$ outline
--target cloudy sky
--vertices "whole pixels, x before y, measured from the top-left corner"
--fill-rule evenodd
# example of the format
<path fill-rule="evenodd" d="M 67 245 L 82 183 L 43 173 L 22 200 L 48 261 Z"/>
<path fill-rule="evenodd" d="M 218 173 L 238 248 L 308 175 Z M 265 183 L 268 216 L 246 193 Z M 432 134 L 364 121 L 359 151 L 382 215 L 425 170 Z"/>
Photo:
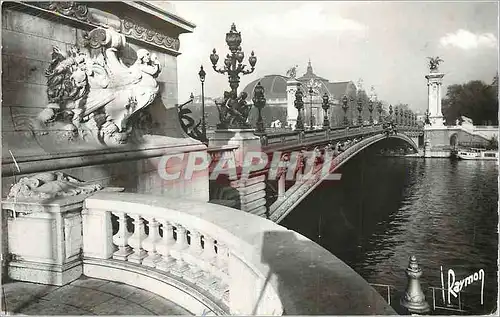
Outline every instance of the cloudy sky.
<path fill-rule="evenodd" d="M 316 74 L 332 81 L 351 80 L 356 83 L 362 77 L 366 89 L 373 85 L 380 99 L 393 104 L 400 102 L 407 103 L 415 110 L 426 109 L 427 89 L 425 75 L 428 71 L 427 56 L 439 56 L 444 60 L 439 69 L 445 73 L 444 86 L 478 79 L 490 83 L 498 70 L 498 6 L 496 2 L 417 2 L 373 2 L 303 2 L 251 1 L 201 2 L 173 1 L 177 14 L 197 25 L 195 32 L 181 35 L 181 54 L 178 59 L 179 103 L 187 100 L 190 93 L 200 94 L 201 89 L 197 73 L 202 63 L 207 72 L 205 88 L 207 96 L 220 97 L 228 85 L 226 76 L 215 73 L 211 68 L 209 56 L 213 48 L 217 49 L 221 64 L 225 55 L 229 52 L 225 42 L 225 35 L 234 21 L 242 36 L 242 48 L 247 57 L 253 49 L 258 59 L 255 73 L 241 77 L 241 89 L 250 81 L 269 74 L 285 74 L 290 67 L 298 65 L 298 76 L 304 74 L 309 58 Z"/>

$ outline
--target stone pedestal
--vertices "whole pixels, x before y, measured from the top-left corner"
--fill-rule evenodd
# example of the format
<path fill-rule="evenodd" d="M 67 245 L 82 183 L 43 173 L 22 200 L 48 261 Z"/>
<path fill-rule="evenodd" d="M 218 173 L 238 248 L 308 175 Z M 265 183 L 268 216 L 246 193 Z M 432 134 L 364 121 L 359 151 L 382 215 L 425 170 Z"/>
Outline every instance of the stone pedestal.
<path fill-rule="evenodd" d="M 231 187 L 235 188 L 239 192 L 241 209 L 242 210 L 259 216 L 266 217 L 267 208 L 266 207 L 266 194 L 265 190 L 266 186 L 265 181 L 265 175 L 262 175 L 251 178 L 245 179 L 241 179 L 231 182 Z"/>
<path fill-rule="evenodd" d="M 228 129 L 226 130 L 216 130 L 214 136 L 209 139 L 209 146 L 215 146 L 234 145 L 239 147 L 235 151 L 236 166 L 242 166 L 243 161 L 247 152 L 261 152 L 261 147 L 260 138 L 254 134 L 255 129 Z"/>
<path fill-rule="evenodd" d="M 252 176 L 252 172 L 259 168 L 256 166 L 246 166 L 251 162 L 245 162 L 245 156 L 249 153 L 253 152 L 253 157 L 259 157 L 261 150 L 260 138 L 254 134 L 254 129 L 231 129 L 227 130 L 219 130 L 215 131 L 215 136 L 209 139 L 209 146 L 235 145 L 239 147 L 235 151 L 235 164 L 238 171 L 243 171 L 243 178 L 240 172 L 237 179 L 232 179 L 229 185 L 239 191 L 241 210 L 263 216 L 266 214 L 265 183 L 265 176 L 261 175 L 256 177 Z"/>
<path fill-rule="evenodd" d="M 444 126 L 445 121 L 442 112 L 441 107 L 442 91 L 441 93 L 442 85 L 442 80 L 445 74 L 436 72 L 434 73 L 432 72 L 425 76 L 428 82 L 428 103 L 429 119 L 432 126 Z"/>
<path fill-rule="evenodd" d="M 59 172 L 38 174 L 22 178 L 12 187 L 6 199 L 2 200 L 2 255 L 7 258 L 5 264 L 9 277 L 15 280 L 60 286 L 65 285 L 79 278 L 82 274 L 82 250 L 83 246 L 82 225 L 82 210 L 84 199 L 103 188 L 96 184 L 90 184 L 80 181 L 69 175 Z M 104 191 L 122 191 L 124 188 L 108 188 Z"/>
<path fill-rule="evenodd" d="M 298 114 L 298 110 L 295 108 L 294 104 L 295 98 L 295 94 L 297 90 L 300 85 L 300 82 L 295 79 L 289 79 L 287 82 L 287 125 L 291 125 L 292 129 L 295 129 Z"/>
<path fill-rule="evenodd" d="M 15 280 L 54 285 L 65 285 L 79 278 L 82 273 L 81 257 L 82 239 L 82 223 L 81 212 L 83 200 L 89 195 L 79 195 L 72 197 L 49 199 L 39 201 L 23 199 L 19 200 L 9 199 L 2 201 L 2 216 L 7 218 L 7 232 L 3 232 L 1 236 L 6 236 L 10 260 L 7 264 L 8 276 Z"/>

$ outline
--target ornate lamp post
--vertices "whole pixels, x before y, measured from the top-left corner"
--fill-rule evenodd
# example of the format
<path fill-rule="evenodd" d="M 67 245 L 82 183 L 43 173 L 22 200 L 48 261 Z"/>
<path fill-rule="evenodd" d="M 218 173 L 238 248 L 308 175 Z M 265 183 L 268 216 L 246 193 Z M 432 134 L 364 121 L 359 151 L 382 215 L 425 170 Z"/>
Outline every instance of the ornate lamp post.
<path fill-rule="evenodd" d="M 241 64 L 244 58 L 244 54 L 240 45 L 242 41 L 241 33 L 237 31 L 234 22 L 231 27 L 230 32 L 226 33 L 226 42 L 230 50 L 231 54 L 227 54 L 224 60 L 224 66 L 221 70 L 216 67 L 219 58 L 214 47 L 210 59 L 213 65 L 213 69 L 220 74 L 228 74 L 231 91 L 225 94 L 223 102 L 218 105 L 221 112 L 220 118 L 221 122 L 217 127 L 221 129 L 233 128 L 249 128 L 247 121 L 250 108 L 245 104 L 246 95 L 244 92 L 239 98 L 237 95 L 237 90 L 240 80 L 239 74 L 247 75 L 251 73 L 255 70 L 255 66 L 257 59 L 252 51 L 248 61 L 252 70 L 245 70 L 246 65 Z"/>
<path fill-rule="evenodd" d="M 310 88 L 309 86 L 309 92 L 308 90 L 310 97 L 310 126 L 310 130 L 313 130 L 313 116 L 312 103 L 312 99 L 314 92 L 313 87 L 312 89 L 312 85 Z"/>
<path fill-rule="evenodd" d="M 359 125 L 363 125 L 363 120 L 361 114 L 363 109 L 363 105 L 361 97 L 359 97 L 357 103 L 357 109 L 359 114 L 358 115 L 358 123 Z"/>
<path fill-rule="evenodd" d="M 330 105 L 329 102 L 329 96 L 326 94 L 328 93 L 324 93 L 323 97 L 322 109 L 323 107 L 324 113 L 323 128 L 328 129 L 330 126 L 327 110 L 328 110 Z"/>
<path fill-rule="evenodd" d="M 383 119 L 382 118 L 382 113 L 383 107 L 382 109 L 382 104 L 381 102 L 377 102 L 378 119 L 379 123 L 382 123 Z"/>
<path fill-rule="evenodd" d="M 201 66 L 198 74 L 201 82 L 201 84 L 202 90 L 201 88 L 202 94 L 202 131 L 203 137 L 206 141 L 206 131 L 205 112 L 204 92 L 204 84 L 206 73 L 203 68 L 203 66 Z"/>
<path fill-rule="evenodd" d="M 264 96 L 264 89 L 260 83 L 260 81 L 254 89 L 254 96 L 252 100 L 254 105 L 258 110 L 258 117 L 256 125 L 256 132 L 260 133 L 264 133 L 265 131 L 264 125 L 261 113 L 262 108 L 266 105 L 266 100 Z"/>
<path fill-rule="evenodd" d="M 373 103 L 374 103 L 372 99 L 370 99 L 368 105 L 368 109 L 370 113 L 369 122 L 372 126 L 373 124 L 373 118 L 372 113 L 374 108 Z"/>
<path fill-rule="evenodd" d="M 394 110 L 395 118 L 395 124 L 397 125 L 399 122 L 399 111 L 398 107 L 395 107 L 395 112 Z"/>
<path fill-rule="evenodd" d="M 405 125 L 404 118 L 405 109 L 404 111 L 401 107 L 400 112 L 400 123 L 401 125 Z"/>
<path fill-rule="evenodd" d="M 391 104 L 389 107 L 389 111 L 390 121 L 393 121 L 393 116 L 392 118 L 393 112 L 393 108 Z"/>
<path fill-rule="evenodd" d="M 297 89 L 295 96 L 294 106 L 298 111 L 296 126 L 296 130 L 304 130 L 304 126 L 301 113 L 304 106 L 304 103 L 302 99 L 303 98 L 303 94 L 301 89 Z"/>
<path fill-rule="evenodd" d="M 342 99 L 342 108 L 344 111 L 344 125 L 347 126 L 349 125 L 349 121 L 347 117 L 348 103 L 348 98 L 345 94 L 344 97 Z"/>

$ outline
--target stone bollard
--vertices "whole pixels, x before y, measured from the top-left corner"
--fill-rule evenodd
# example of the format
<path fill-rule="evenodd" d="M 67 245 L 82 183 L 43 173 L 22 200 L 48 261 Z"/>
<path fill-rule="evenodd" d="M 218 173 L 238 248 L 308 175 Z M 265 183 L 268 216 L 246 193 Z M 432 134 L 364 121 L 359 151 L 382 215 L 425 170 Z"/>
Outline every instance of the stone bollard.
<path fill-rule="evenodd" d="M 408 284 L 405 292 L 403 296 L 400 301 L 401 306 L 405 308 L 409 312 L 413 314 L 419 314 L 428 313 L 430 310 L 430 305 L 425 301 L 425 296 L 422 290 L 419 279 L 422 275 L 422 271 L 418 264 L 415 256 L 414 255 L 410 257 L 409 267 L 406 270 L 406 274 L 408 278 Z"/>

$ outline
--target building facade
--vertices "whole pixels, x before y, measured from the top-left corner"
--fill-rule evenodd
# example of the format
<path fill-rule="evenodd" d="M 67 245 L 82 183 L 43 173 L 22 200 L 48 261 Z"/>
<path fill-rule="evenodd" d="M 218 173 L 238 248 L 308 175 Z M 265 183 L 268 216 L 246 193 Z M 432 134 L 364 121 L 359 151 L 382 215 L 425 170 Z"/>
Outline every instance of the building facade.
<path fill-rule="evenodd" d="M 322 108 L 323 95 L 328 94 L 330 103 L 329 118 L 331 127 L 341 125 L 344 114 L 341 101 L 344 95 L 348 96 L 350 101 L 356 97 L 356 86 L 352 81 L 336 82 L 332 82 L 315 74 L 310 61 L 309 61 L 306 72 L 300 77 L 296 79 L 281 75 L 268 75 L 253 81 L 246 86 L 243 91 L 247 93 L 249 97 L 253 96 L 253 92 L 256 85 L 260 82 L 264 88 L 267 103 L 263 111 L 263 115 L 266 127 L 270 127 L 272 122 L 277 120 L 281 121 L 282 126 L 294 126 L 294 120 L 296 120 L 297 112 L 293 107 L 294 93 L 289 96 L 287 91 L 290 81 L 297 81 L 299 86 L 303 93 L 304 109 L 305 117 L 303 119 L 306 126 L 322 127 L 324 116 L 324 112 Z M 255 121 L 257 114 L 256 109 L 253 110 L 250 120 Z M 350 107 L 349 112 L 353 111 L 355 107 Z M 311 94 L 309 88 L 313 88 Z"/>

